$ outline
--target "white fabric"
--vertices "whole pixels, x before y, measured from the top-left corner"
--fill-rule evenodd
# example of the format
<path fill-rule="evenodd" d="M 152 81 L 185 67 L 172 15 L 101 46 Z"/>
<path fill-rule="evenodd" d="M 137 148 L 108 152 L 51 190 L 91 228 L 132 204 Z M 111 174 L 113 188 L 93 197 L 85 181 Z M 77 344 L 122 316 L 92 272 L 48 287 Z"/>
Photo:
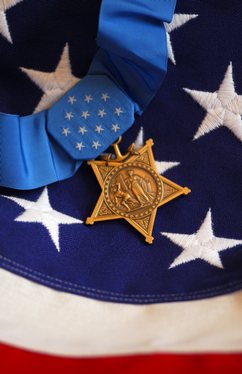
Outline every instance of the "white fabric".
<path fill-rule="evenodd" d="M 57 354 L 79 356 L 158 352 L 183 352 L 242 351 L 242 291 L 224 296 L 197 301 L 159 304 L 140 306 L 104 302 L 55 291 L 22 278 L 4 270 L 0 270 L 0 341 L 37 351 Z"/>

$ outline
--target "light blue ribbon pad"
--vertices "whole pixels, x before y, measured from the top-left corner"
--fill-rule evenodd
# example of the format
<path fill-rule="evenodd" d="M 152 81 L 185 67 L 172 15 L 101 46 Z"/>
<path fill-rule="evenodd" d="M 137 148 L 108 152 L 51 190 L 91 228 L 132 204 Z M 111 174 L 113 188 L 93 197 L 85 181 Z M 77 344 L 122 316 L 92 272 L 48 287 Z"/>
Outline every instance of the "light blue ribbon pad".
<path fill-rule="evenodd" d="M 47 131 L 66 152 L 69 156 L 75 160 L 85 160 L 95 158 L 108 148 L 113 142 L 133 124 L 134 120 L 134 104 L 130 98 L 109 78 L 105 76 L 87 76 L 76 85 L 57 103 L 48 111 Z"/>

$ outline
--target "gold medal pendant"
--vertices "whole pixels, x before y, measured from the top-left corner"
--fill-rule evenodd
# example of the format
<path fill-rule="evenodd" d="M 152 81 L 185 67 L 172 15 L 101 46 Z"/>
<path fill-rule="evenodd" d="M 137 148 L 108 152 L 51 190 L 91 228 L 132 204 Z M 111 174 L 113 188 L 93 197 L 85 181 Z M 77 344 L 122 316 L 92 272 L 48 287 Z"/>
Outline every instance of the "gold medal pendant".
<path fill-rule="evenodd" d="M 91 225 L 98 221 L 110 220 L 123 218 L 128 222 L 145 237 L 145 241 L 150 244 L 153 242 L 152 233 L 157 210 L 161 206 L 183 194 L 187 195 L 191 192 L 189 188 L 185 187 L 184 188 L 165 178 L 157 173 L 152 149 L 153 143 L 152 139 L 147 140 L 144 146 L 136 151 L 133 143 L 126 154 L 122 155 L 119 149 L 120 137 L 116 143 L 112 145 L 114 149 L 115 155 L 103 156 L 102 160 L 92 160 L 88 162 L 91 166 L 102 189 L 102 191 L 91 216 L 87 218 L 86 223 Z"/>

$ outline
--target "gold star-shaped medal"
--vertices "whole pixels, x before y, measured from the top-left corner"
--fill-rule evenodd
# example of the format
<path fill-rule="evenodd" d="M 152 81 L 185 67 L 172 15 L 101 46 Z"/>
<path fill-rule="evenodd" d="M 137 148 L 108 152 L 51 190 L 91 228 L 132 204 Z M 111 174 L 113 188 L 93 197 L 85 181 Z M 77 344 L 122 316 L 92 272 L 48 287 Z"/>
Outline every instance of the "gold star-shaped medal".
<path fill-rule="evenodd" d="M 152 149 L 153 143 L 152 139 L 147 140 L 145 145 L 136 152 L 134 144 L 130 146 L 126 154 L 122 156 L 118 145 L 122 138 L 120 138 L 114 145 L 115 157 L 111 155 L 103 157 L 103 160 L 92 160 L 88 162 L 91 166 L 102 189 L 102 191 L 91 216 L 87 218 L 86 223 L 91 225 L 98 221 L 110 220 L 123 218 L 128 222 L 144 236 L 146 241 L 151 244 L 153 240 L 152 233 L 156 214 L 159 207 L 165 204 L 183 194 L 186 195 L 191 192 L 189 188 L 180 186 L 162 176 L 157 173 Z"/>

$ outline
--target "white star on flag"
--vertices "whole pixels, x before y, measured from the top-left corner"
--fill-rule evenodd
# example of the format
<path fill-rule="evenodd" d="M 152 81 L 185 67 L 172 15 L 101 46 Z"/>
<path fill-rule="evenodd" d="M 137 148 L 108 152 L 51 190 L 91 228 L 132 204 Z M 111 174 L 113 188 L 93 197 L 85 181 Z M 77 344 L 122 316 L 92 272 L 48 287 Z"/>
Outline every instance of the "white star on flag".
<path fill-rule="evenodd" d="M 15 219 L 16 222 L 34 223 L 38 223 L 44 226 L 47 230 L 58 252 L 60 252 L 59 235 L 59 225 L 63 224 L 66 225 L 75 224 L 79 224 L 83 223 L 82 221 L 72 217 L 64 214 L 58 211 L 53 209 L 50 203 L 47 188 L 45 188 L 41 194 L 36 202 L 27 200 L 25 199 L 7 196 L 1 195 L 4 197 L 15 202 L 20 206 L 26 210 Z"/>
<path fill-rule="evenodd" d="M 79 127 L 79 133 L 81 133 L 83 135 L 87 132 L 89 131 L 85 128 L 87 127 Z"/>
<path fill-rule="evenodd" d="M 67 43 L 63 50 L 60 60 L 57 65 L 57 66 L 53 72 L 44 72 L 36 70 L 29 69 L 22 67 L 20 68 L 44 93 L 41 98 L 34 111 L 34 113 L 45 109 L 50 107 L 80 80 L 72 74 L 70 61 L 69 54 L 69 48 Z"/>
<path fill-rule="evenodd" d="M 184 90 L 208 112 L 200 125 L 194 137 L 194 140 L 222 126 L 224 126 L 231 130 L 238 139 L 242 142 L 242 122 L 241 118 L 242 112 L 242 95 L 238 95 L 235 91 L 235 87 L 233 79 L 232 68 L 232 63 L 230 63 L 225 74 L 225 76 L 218 90 L 214 92 L 207 92 L 192 90 L 184 87 Z"/>
<path fill-rule="evenodd" d="M 238 245 L 242 244 L 242 240 L 229 239 L 221 237 L 216 237 L 213 232 L 211 211 L 209 210 L 207 213 L 205 218 L 197 232 L 193 234 L 184 234 L 161 232 L 161 234 L 167 237 L 174 243 L 179 246 L 183 249 L 182 253 L 173 261 L 169 268 L 173 268 L 180 265 L 199 259 L 203 260 L 213 266 L 223 269 L 223 265 L 220 257 L 219 252 L 223 251 Z"/>
<path fill-rule="evenodd" d="M 104 109 L 98 111 L 98 116 L 100 116 L 102 118 L 107 114 Z"/>
<path fill-rule="evenodd" d="M 191 20 L 197 17 L 199 15 L 195 14 L 174 14 L 173 18 L 171 23 L 164 23 L 165 28 L 166 32 L 167 43 L 168 55 L 169 59 L 174 63 L 172 64 L 176 64 L 176 62 L 174 52 L 171 41 L 170 33 L 176 29 L 180 28 L 182 26 Z"/>
<path fill-rule="evenodd" d="M 93 99 L 91 95 L 85 95 L 84 99 L 85 103 L 86 101 L 89 105 L 90 101 L 94 100 Z"/>
<path fill-rule="evenodd" d="M 168 170 L 176 166 L 180 165 L 180 163 L 179 162 L 175 162 L 167 161 L 168 162 L 162 161 L 155 161 L 157 171 L 159 174 L 163 174 Z M 135 144 L 135 148 L 137 149 L 141 148 L 144 144 L 144 134 L 143 127 L 141 127 L 136 139 L 134 143 Z"/>
<path fill-rule="evenodd" d="M 73 103 L 77 101 L 75 97 L 76 96 L 69 96 L 68 99 L 68 103 L 73 104 L 71 105 L 75 104 Z"/>
<path fill-rule="evenodd" d="M 82 111 L 81 117 L 87 119 L 90 115 L 88 111 Z"/>
<path fill-rule="evenodd" d="M 24 0 L 0 0 L 0 33 L 11 43 L 13 42 L 12 39 L 9 29 L 9 28 L 6 16 L 6 11 L 10 8 L 14 6 L 23 1 Z"/>

